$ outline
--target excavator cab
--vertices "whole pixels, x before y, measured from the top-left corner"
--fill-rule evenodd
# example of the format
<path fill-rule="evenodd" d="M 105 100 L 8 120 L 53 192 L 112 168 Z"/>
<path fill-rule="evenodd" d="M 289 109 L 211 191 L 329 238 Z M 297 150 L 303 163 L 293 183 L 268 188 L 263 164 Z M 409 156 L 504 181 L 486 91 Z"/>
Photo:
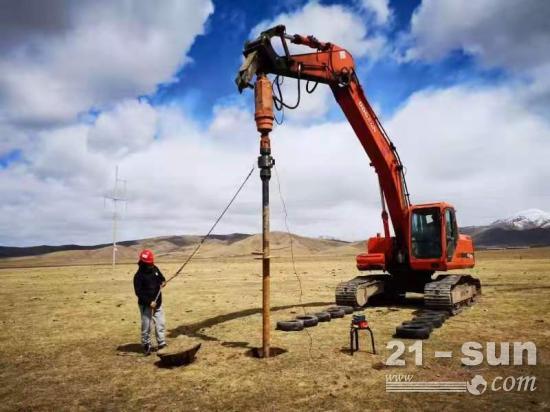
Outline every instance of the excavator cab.
<path fill-rule="evenodd" d="M 417 205 L 411 206 L 410 211 L 409 262 L 412 270 L 431 271 L 473 267 L 475 262 L 473 244 L 471 237 L 459 234 L 454 207 L 446 203 L 433 203 L 435 204 Z"/>

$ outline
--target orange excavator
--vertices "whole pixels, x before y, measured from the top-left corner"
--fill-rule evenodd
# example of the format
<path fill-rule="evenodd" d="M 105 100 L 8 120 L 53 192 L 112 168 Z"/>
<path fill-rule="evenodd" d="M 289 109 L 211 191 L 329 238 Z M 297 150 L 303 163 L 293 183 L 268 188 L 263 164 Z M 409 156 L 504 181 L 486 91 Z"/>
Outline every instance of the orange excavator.
<path fill-rule="evenodd" d="M 334 44 L 320 41 L 312 36 L 288 35 L 284 26 L 279 25 L 261 33 L 257 39 L 245 43 L 243 54 L 245 59 L 237 75 L 236 82 L 240 92 L 249 87 L 255 89 L 256 110 L 255 115 L 258 130 L 262 135 L 262 148 L 269 148 L 269 136 L 274 120 L 272 104 L 278 109 L 297 107 L 285 103 L 280 92 L 281 78 L 288 77 L 298 79 L 298 101 L 300 97 L 300 81 L 306 81 L 306 91 L 311 93 L 320 82 L 328 85 L 369 158 L 372 166 L 377 174 L 380 187 L 383 233 L 367 240 L 367 252 L 356 256 L 357 268 L 361 271 L 377 271 L 338 284 L 336 288 L 336 304 L 363 308 L 372 297 L 378 295 L 393 298 L 403 297 L 406 292 L 423 292 L 426 307 L 457 314 L 464 306 L 473 304 L 482 291 L 480 281 L 470 275 L 454 274 L 433 275 L 438 271 L 472 268 L 475 263 L 473 242 L 469 236 L 459 234 L 454 207 L 446 202 L 411 205 L 402 163 L 396 149 L 367 100 L 356 73 L 353 57 L 346 49 Z M 311 53 L 291 54 L 287 42 L 315 49 Z M 280 54 L 275 50 L 274 43 L 280 41 Z M 394 233 L 392 237 L 389 225 L 390 218 Z M 275 76 L 272 82 L 267 77 L 268 73 Z M 279 91 L 279 96 L 273 95 L 273 88 Z"/>

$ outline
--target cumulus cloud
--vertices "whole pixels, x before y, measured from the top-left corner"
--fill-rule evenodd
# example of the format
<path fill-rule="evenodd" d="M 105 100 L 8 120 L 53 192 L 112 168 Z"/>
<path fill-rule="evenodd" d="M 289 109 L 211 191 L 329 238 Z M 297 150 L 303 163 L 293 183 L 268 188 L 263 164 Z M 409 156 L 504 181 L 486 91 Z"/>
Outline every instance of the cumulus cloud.
<path fill-rule="evenodd" d="M 453 88 L 419 92 L 413 95 L 388 123 L 388 130 L 393 134 L 405 165 L 413 202 L 447 201 L 454 204 L 460 212 L 462 224 L 473 224 L 490 223 L 495 216 L 502 216 L 537 205 L 547 211 L 550 207 L 550 192 L 546 186 L 539 183 L 550 179 L 550 171 L 547 166 L 547 159 L 550 154 L 550 125 L 530 110 L 516 95 L 514 87 L 480 88 L 458 86 Z"/>
<path fill-rule="evenodd" d="M 452 0 L 446 1 L 424 0 L 412 16 L 410 33 L 406 36 L 410 46 L 405 53 L 405 58 L 409 60 L 422 60 L 430 62 L 443 58 L 453 51 L 460 50 L 475 57 L 483 67 L 504 69 L 515 76 L 518 83 L 517 94 L 535 109 L 547 115 L 550 102 L 550 55 L 547 51 L 550 43 L 550 3 L 533 0 L 518 1 L 512 0 L 501 1 L 493 0 L 469 1 Z"/>
<path fill-rule="evenodd" d="M 186 54 L 196 36 L 204 32 L 204 23 L 213 10 L 212 2 L 204 0 L 148 2 L 144 1 L 130 2 L 91 1 L 74 2 L 58 0 L 51 2 L 32 1 L 8 6 L 0 21 L 0 99 L 1 121 L 20 125 L 38 127 L 72 122 L 79 113 L 94 107 L 103 108 L 122 99 L 153 92 L 159 83 L 168 81 L 179 66 L 188 62 Z"/>
<path fill-rule="evenodd" d="M 256 38 L 260 32 L 276 25 L 284 24 L 288 34 L 313 35 L 320 40 L 336 44 L 348 50 L 356 59 L 367 58 L 374 60 L 380 57 L 385 45 L 385 37 L 378 32 L 373 30 L 369 31 L 365 22 L 356 10 L 342 5 L 323 5 L 315 1 L 310 1 L 300 8 L 294 11 L 277 15 L 273 19 L 261 22 L 251 30 L 250 38 Z M 312 94 L 306 94 L 302 83 L 301 103 L 299 110 L 285 110 L 285 117 L 292 121 L 305 122 L 324 117 L 329 110 L 331 93 L 328 88 L 319 88 Z M 282 92 L 286 102 L 291 105 L 298 99 L 296 80 L 286 79 L 281 86 Z M 364 3 L 363 7 L 379 21 L 387 19 L 385 12 L 383 1 L 373 0 Z M 290 44 L 290 53 L 310 53 L 314 51 L 304 46 Z M 282 54 L 282 47 L 278 41 L 274 41 L 274 48 Z"/>
<path fill-rule="evenodd" d="M 367 12 L 373 14 L 375 23 L 379 25 L 386 24 L 391 16 L 391 11 L 389 7 L 389 0 L 362 0 L 361 5 Z"/>
<path fill-rule="evenodd" d="M 293 12 L 279 14 L 273 19 L 261 22 L 252 29 L 250 37 L 255 38 L 260 32 L 273 26 L 281 24 L 285 25 L 288 33 L 308 35 L 312 34 L 320 40 L 335 43 L 347 49 L 356 57 L 368 56 L 372 58 L 376 58 L 384 46 L 384 38 L 368 32 L 366 25 L 354 10 L 340 5 L 322 5 L 315 1 L 311 1 L 303 7 Z M 298 51 L 311 50 L 300 46 L 292 45 L 293 49 Z"/>
<path fill-rule="evenodd" d="M 258 135 L 253 122 L 252 93 L 241 97 L 242 104 L 217 106 L 209 123 L 197 122 L 176 105 L 155 107 L 135 96 L 168 79 L 183 61 L 193 37 L 186 38 L 178 30 L 200 33 L 211 6 L 208 2 L 187 15 L 193 22 L 183 25 L 179 16 L 190 3 L 171 3 L 175 9 L 167 18 L 163 1 L 151 15 L 146 4 L 126 10 L 128 3 L 85 3 L 86 16 L 72 9 L 71 2 L 53 1 L 43 15 L 26 16 L 22 23 L 13 16 L 0 21 L 3 35 L 0 41 L 0 106 L 2 115 L 0 149 L 0 156 L 18 143 L 24 159 L 0 168 L 0 244 L 104 243 L 110 239 L 110 209 L 103 206 L 103 195 L 111 190 L 115 165 L 119 166 L 121 177 L 128 180 L 128 210 L 123 216 L 120 235 L 123 239 L 189 233 L 204 234 L 255 161 L 258 154 Z M 550 211 L 549 170 L 544 161 L 550 156 L 550 125 L 531 110 L 528 99 L 518 99 L 518 89 L 514 84 L 479 88 L 460 86 L 416 92 L 385 122 L 405 164 L 412 202 L 450 201 L 457 207 L 461 225 L 486 223 L 515 211 L 535 207 Z M 293 231 L 314 236 L 323 235 L 349 239 L 363 239 L 381 230 L 378 183 L 368 159 L 348 123 L 322 118 L 333 103 L 328 87 L 321 84 L 313 96 L 303 94 L 303 104 L 292 119 L 273 130 L 272 145 Z M 326 6 L 312 1 L 294 12 L 277 16 L 273 21 L 259 23 L 255 31 L 280 22 L 288 23 L 289 32 L 310 33 L 348 47 L 357 56 L 377 55 L 370 42 L 375 39 L 351 9 L 340 5 Z M 260 232 L 260 183 L 257 170 L 217 232 Z M 112 41 L 115 52 L 126 45 L 124 35 L 114 35 L 114 25 L 138 36 L 127 40 L 128 53 L 121 51 L 115 62 L 82 39 L 94 32 L 102 45 Z M 416 58 L 435 59 L 454 48 L 452 41 L 428 48 L 417 37 Z M 284 229 L 275 175 L 272 183 L 273 229 Z M 543 73 L 545 66 L 533 57 L 527 69 L 488 56 L 485 64 L 509 64 L 510 70 Z M 103 104 L 104 110 L 87 122 L 74 121 L 75 113 Z M 380 22 L 388 19 L 380 1 L 366 1 L 366 5 Z M 287 102 L 294 102 L 295 82 L 285 81 Z M 482 59 L 487 46 L 470 48 Z M 79 75 L 83 64 L 91 68 L 90 76 Z M 29 125 L 46 125 L 50 128 L 27 130 Z M 126 80 L 126 66 L 137 65 Z M 427 1 L 416 14 L 420 17 L 423 7 L 438 7 Z M 413 33 L 419 33 L 420 22 L 413 22 Z M 2 65 L 17 70 L 6 73 Z M 471 24 L 482 24 L 474 16 Z M 19 121 L 26 129 L 14 127 Z M 536 81 L 546 81 L 541 73 Z M 315 118 L 315 123 L 302 120 Z"/>
<path fill-rule="evenodd" d="M 119 157 L 123 156 L 138 150 L 146 148 L 155 138 L 157 127 L 157 112 L 147 103 L 143 101 L 129 100 L 118 103 L 113 110 L 101 113 L 96 120 L 94 127 L 90 129 L 87 139 L 88 145 L 93 151 L 106 152 Z"/>
<path fill-rule="evenodd" d="M 32 161 L 11 166 L 0 172 L 0 184 L 5 198 L 0 206 L 1 244 L 68 243 L 108 242 L 110 210 L 103 208 L 102 196 L 112 185 L 114 165 L 119 164 L 121 176 L 128 180 L 128 208 L 121 225 L 122 238 L 205 232 L 257 158 L 258 138 L 250 110 L 234 106 L 216 107 L 213 120 L 206 126 L 196 123 L 177 107 L 143 108 L 144 102 L 126 103 L 109 114 L 114 130 L 123 129 L 127 117 L 132 118 L 143 110 L 155 112 L 156 126 L 148 128 L 147 144 L 137 146 L 121 158 L 116 151 L 94 150 L 89 143 L 90 136 L 110 135 L 112 128 L 103 126 L 98 118 L 95 124 L 63 128 L 40 135 L 39 144 L 26 156 Z M 545 160 L 550 156 L 550 127 L 514 97 L 514 89 L 506 87 L 478 89 L 458 85 L 452 88 L 417 92 L 385 123 L 404 161 L 413 203 L 447 201 L 457 206 L 461 225 L 488 223 L 498 217 L 530 207 L 550 210 L 550 195 L 546 183 L 550 176 Z M 324 235 L 348 239 L 362 239 L 381 231 L 378 184 L 368 159 L 347 122 L 320 121 L 313 125 L 287 123 L 272 132 L 272 144 L 293 231 L 312 236 Z M 248 185 L 218 229 L 219 233 L 260 231 L 260 183 L 257 169 Z M 273 230 L 284 230 L 275 175 L 272 182 Z M 119 114 L 123 110 L 134 113 Z"/>
<path fill-rule="evenodd" d="M 110 142 L 111 127 L 104 127 L 99 117 L 95 124 L 61 128 L 40 135 L 32 149 L 26 154 L 28 162 L 11 166 L 0 172 L 0 184 L 6 196 L 0 208 L 1 244 L 80 243 L 108 241 L 109 209 L 104 210 L 102 197 L 112 186 L 114 165 L 118 163 L 121 177 L 128 180 L 128 210 L 122 223 L 121 236 L 127 238 L 182 233 L 204 233 L 228 200 L 244 176 L 255 163 L 258 153 L 258 136 L 251 113 L 234 106 L 218 107 L 212 122 L 204 129 L 175 107 L 147 108 L 156 111 L 157 128 L 151 128 L 148 143 L 120 157 L 116 151 L 96 150 L 89 145 L 90 136 L 100 140 L 104 133 Z M 313 127 L 296 125 L 278 128 L 273 135 L 273 145 L 284 192 L 294 230 L 305 234 L 344 235 L 361 238 L 368 223 L 370 209 L 375 213 L 378 196 L 373 175 L 365 156 L 350 127 L 345 123 L 324 122 Z M 219 228 L 219 232 L 256 232 L 260 230 L 259 199 L 260 185 L 257 169 L 246 189 Z M 118 114 L 123 109 L 130 118 L 140 113 L 146 103 L 141 102 L 107 113 L 116 130 L 124 127 L 126 119 Z M 274 178 L 273 187 L 273 227 L 282 230 L 284 226 Z M 356 217 L 342 230 L 341 210 L 355 211 Z M 373 190 L 362 192 L 356 189 L 371 179 Z M 24 220 L 9 218 L 20 208 Z M 370 220 L 373 231 L 379 230 L 377 220 Z M 34 227 L 31 235 L 28 226 Z"/>
<path fill-rule="evenodd" d="M 548 64 L 550 60 L 547 50 L 550 42 L 550 33 L 548 22 L 550 15 L 550 3 L 533 0 L 516 1 L 512 0 L 501 1 L 495 0 L 486 0 L 465 2 L 458 0 L 441 1 L 431 0 L 424 0 L 413 15 L 411 23 L 411 35 L 414 41 L 414 47 L 408 51 L 411 58 L 440 59 L 453 50 L 463 50 L 479 57 L 483 64 L 494 67 L 503 67 L 522 70 Z"/>

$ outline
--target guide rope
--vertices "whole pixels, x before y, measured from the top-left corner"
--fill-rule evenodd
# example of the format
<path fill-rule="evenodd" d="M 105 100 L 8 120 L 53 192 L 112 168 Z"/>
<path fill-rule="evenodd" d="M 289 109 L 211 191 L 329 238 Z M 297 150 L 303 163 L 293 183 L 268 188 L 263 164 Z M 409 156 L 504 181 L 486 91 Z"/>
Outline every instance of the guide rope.
<path fill-rule="evenodd" d="M 288 213 L 285 200 L 282 194 L 281 186 L 278 172 L 276 164 L 274 165 L 275 177 L 276 177 L 278 190 L 282 206 L 284 217 L 284 222 L 287 233 L 289 238 L 290 244 L 290 250 L 293 272 L 298 282 L 299 288 L 299 302 L 305 316 L 307 314 L 303 302 L 303 293 L 302 282 L 296 268 L 294 252 L 293 243 L 293 238 L 289 227 L 288 220 Z M 312 360 L 312 350 L 313 340 L 309 330 L 305 328 L 306 333 L 309 339 L 309 348 L 308 346 L 309 359 Z"/>
<path fill-rule="evenodd" d="M 253 165 L 251 169 L 236 191 L 231 199 L 217 218 L 207 234 L 203 236 L 193 251 L 175 273 L 165 281 L 168 283 L 179 275 L 185 267 L 193 258 L 198 252 L 204 243 L 212 233 L 215 228 L 216 227 L 235 200 L 248 181 L 255 169 L 255 165 Z M 154 301 L 155 303 L 160 295 L 161 291 L 160 289 Z"/>

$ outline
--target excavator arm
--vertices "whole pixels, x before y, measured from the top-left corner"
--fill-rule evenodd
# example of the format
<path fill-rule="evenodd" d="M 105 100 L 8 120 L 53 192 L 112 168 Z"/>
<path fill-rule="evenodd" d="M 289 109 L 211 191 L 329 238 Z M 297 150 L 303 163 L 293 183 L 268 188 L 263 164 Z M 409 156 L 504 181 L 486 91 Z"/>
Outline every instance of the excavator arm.
<path fill-rule="evenodd" d="M 321 42 L 312 36 L 291 35 L 285 34 L 285 27 L 281 25 L 262 32 L 258 38 L 245 44 L 244 53 L 245 59 L 238 73 L 236 80 L 239 91 L 252 86 L 251 82 L 256 74 L 271 74 L 329 85 L 333 93 L 370 160 L 377 174 L 381 188 L 385 237 L 389 239 L 388 217 L 384 207 L 386 203 L 390 215 L 397 243 L 403 243 L 396 248 L 405 247 L 405 240 L 408 235 L 408 213 L 410 204 L 402 165 L 395 147 L 388 137 L 365 96 L 355 72 L 354 59 L 348 51 L 334 44 Z M 313 53 L 299 54 L 290 54 L 287 42 L 302 45 L 315 49 Z M 278 38 L 281 42 L 284 54 L 278 55 L 271 41 Z"/>

